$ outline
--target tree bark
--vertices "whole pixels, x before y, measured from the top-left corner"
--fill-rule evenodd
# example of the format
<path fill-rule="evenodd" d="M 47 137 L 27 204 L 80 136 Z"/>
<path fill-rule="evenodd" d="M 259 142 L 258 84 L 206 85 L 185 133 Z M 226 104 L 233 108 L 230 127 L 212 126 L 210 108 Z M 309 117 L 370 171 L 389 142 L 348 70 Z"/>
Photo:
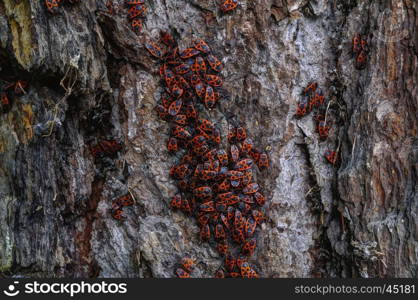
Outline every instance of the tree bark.
<path fill-rule="evenodd" d="M 263 277 L 418 277 L 417 117 L 418 107 L 418 61 L 417 2 L 412 0 L 316 0 L 241 0 L 238 9 L 222 15 L 216 1 L 190 0 L 147 0 L 148 12 L 142 32 L 138 35 L 130 29 L 124 0 L 113 0 L 113 13 L 109 13 L 104 1 L 87 0 L 75 5 L 64 4 L 55 15 L 48 13 L 42 1 L 20 0 L 0 0 L 0 79 L 10 81 L 20 79 L 30 82 L 24 95 L 12 99 L 10 109 L 0 114 L 0 274 L 36 277 L 172 277 L 175 264 L 186 254 L 199 259 L 192 277 L 211 277 L 223 262 L 214 247 L 199 240 L 197 224 L 192 218 L 170 209 L 167 203 L 177 190 L 168 170 L 179 159 L 165 150 L 170 126 L 159 119 L 154 110 L 160 91 L 158 65 L 143 47 L 145 38 L 158 38 L 160 29 L 172 32 L 184 50 L 194 37 L 204 38 L 225 65 L 223 74 L 230 99 L 205 115 L 219 124 L 224 136 L 233 122 L 243 123 L 256 144 L 270 152 L 271 168 L 256 175 L 268 199 L 265 209 L 268 220 L 257 235 L 258 247 L 251 261 Z M 316 80 L 330 102 L 328 112 L 332 125 L 328 139 L 320 141 L 311 115 L 295 119 L 296 107 L 305 85 Z M 95 160 L 90 151 L 90 145 L 104 139 L 123 141 L 123 150 L 114 158 Z M 356 70 L 350 42 L 357 32 L 366 37 L 369 49 L 367 66 L 362 70 Z M 109 212 L 113 199 L 130 191 L 137 203 L 124 211 L 128 218 L 123 222 L 114 221 Z M 325 160 L 324 154 L 327 149 L 338 149 L 339 160 L 335 168 Z"/>

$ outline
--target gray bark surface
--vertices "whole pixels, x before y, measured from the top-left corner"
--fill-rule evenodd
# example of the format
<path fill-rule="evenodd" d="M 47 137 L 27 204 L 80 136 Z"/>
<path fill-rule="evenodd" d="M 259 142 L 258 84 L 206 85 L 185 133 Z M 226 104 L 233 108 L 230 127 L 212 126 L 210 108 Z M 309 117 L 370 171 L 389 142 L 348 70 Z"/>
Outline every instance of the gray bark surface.
<path fill-rule="evenodd" d="M 418 277 L 418 198 L 417 194 L 418 148 L 417 130 L 418 94 L 418 7 L 414 0 L 333 0 L 243 0 L 233 13 L 221 14 L 215 1 L 185 0 L 147 0 L 148 12 L 142 33 L 138 35 L 130 30 L 123 0 L 114 1 L 114 14 L 108 14 L 104 1 L 87 0 L 75 5 L 64 5 L 55 16 L 48 13 L 42 1 L 0 0 L 0 78 L 23 78 L 30 82 L 25 94 L 14 99 L 9 111 L 0 113 L 0 274 L 36 277 L 174 277 L 173 268 L 182 256 L 195 256 L 199 262 L 191 277 L 212 277 L 222 262 L 214 247 L 199 240 L 197 223 L 192 218 L 170 209 L 168 203 L 177 190 L 167 172 L 178 159 L 165 149 L 170 127 L 153 111 L 160 91 L 158 66 L 143 46 L 144 37 L 158 38 L 160 29 L 174 32 L 182 48 L 189 46 L 193 37 L 204 38 L 225 65 L 223 74 L 230 99 L 205 114 L 221 126 L 223 135 L 227 135 L 231 116 L 244 124 L 256 144 L 268 150 L 271 166 L 267 172 L 257 172 L 257 180 L 262 186 L 267 198 L 265 209 L 268 220 L 257 235 L 258 247 L 251 261 L 262 277 Z M 331 101 L 329 112 L 333 125 L 328 139 L 320 142 L 311 114 L 300 119 L 294 117 L 301 92 L 310 81 L 316 81 Z M 115 139 L 123 142 L 125 148 L 115 158 L 96 163 L 89 150 L 90 144 L 103 139 Z M 356 70 L 351 52 L 351 40 L 355 33 L 366 34 L 370 49 L 366 69 Z M 108 213 L 113 200 L 129 191 L 134 195 L 137 204 L 125 210 L 127 221 L 118 222 Z M 326 149 L 338 149 L 341 155 L 337 168 L 330 165 L 323 156 Z"/>

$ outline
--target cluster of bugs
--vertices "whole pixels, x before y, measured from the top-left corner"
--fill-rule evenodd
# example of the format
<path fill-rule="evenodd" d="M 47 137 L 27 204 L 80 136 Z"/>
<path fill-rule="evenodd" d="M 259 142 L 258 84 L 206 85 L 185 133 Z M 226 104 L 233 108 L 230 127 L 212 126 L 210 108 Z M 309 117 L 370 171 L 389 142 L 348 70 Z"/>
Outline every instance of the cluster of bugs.
<path fill-rule="evenodd" d="M 147 7 L 145 3 L 145 0 L 126 0 L 125 2 L 128 7 L 128 14 L 127 16 L 131 23 L 131 27 L 133 31 L 138 32 L 142 31 L 142 26 L 143 22 L 142 19 L 146 16 L 147 12 Z"/>
<path fill-rule="evenodd" d="M 238 5 L 238 0 L 222 0 L 221 5 L 220 3 L 220 8 L 224 13 L 227 12 L 234 10 Z"/>
<path fill-rule="evenodd" d="M 131 195 L 130 193 L 127 194 L 118 198 L 113 201 L 111 209 L 111 214 L 113 218 L 119 221 L 127 218 L 123 215 L 123 207 L 130 206 L 134 205 L 134 200 Z"/>
<path fill-rule="evenodd" d="M 195 263 L 195 259 L 187 257 L 183 257 L 178 267 L 176 268 L 175 273 L 178 278 L 190 278 L 190 273 L 193 271 Z"/>
<path fill-rule="evenodd" d="M 160 118 L 172 123 L 171 133 L 167 143 L 168 152 L 183 154 L 179 162 L 170 169 L 170 176 L 177 181 L 178 193 L 171 198 L 170 207 L 175 210 L 180 210 L 187 214 L 196 218 L 200 228 L 200 239 L 205 242 L 216 241 L 216 248 L 220 255 L 227 257 L 226 261 L 244 261 L 245 264 L 228 265 L 217 272 L 217 277 L 222 273 L 226 277 L 244 276 L 253 278 L 259 275 L 251 268 L 248 272 L 246 259 L 254 253 L 256 246 L 255 234 L 257 226 L 263 222 L 264 218 L 261 208 L 266 201 L 259 184 L 255 182 L 253 168 L 257 166 L 261 171 L 269 167 L 269 159 L 267 153 L 255 149 L 253 140 L 248 136 L 244 126 L 234 126 L 228 133 L 229 148 L 225 149 L 220 146 L 222 141 L 220 129 L 211 121 L 201 116 L 200 107 L 212 110 L 225 93 L 221 88 L 224 81 L 219 74 L 223 68 L 221 61 L 213 55 L 207 43 L 200 39 L 194 40 L 192 47 L 179 51 L 176 42 L 172 36 L 165 32 L 161 32 L 161 43 L 165 45 L 166 50 L 153 42 L 145 42 L 145 46 L 152 56 L 160 60 L 160 75 L 164 91 L 155 109 Z M 176 276 L 183 277 L 189 275 L 184 268 L 176 269 Z M 234 245 L 237 255 L 233 255 Z"/>
<path fill-rule="evenodd" d="M 29 84 L 25 81 L 21 80 L 16 80 L 18 81 L 10 82 L 4 82 L 2 85 L 0 82 L 0 108 L 2 112 L 7 111 L 10 107 L 11 103 L 11 100 L 13 96 L 19 96 L 25 93 L 26 93 L 25 89 L 28 85 Z"/>
<path fill-rule="evenodd" d="M 219 269 L 216 273 L 214 278 L 224 278 L 228 277 L 233 278 L 259 278 L 258 274 L 251 266 L 246 259 L 246 257 L 242 255 L 235 257 L 229 254 L 225 257 L 224 262 L 224 267 L 229 273 L 226 273 L 223 268 Z"/>
<path fill-rule="evenodd" d="M 357 33 L 358 34 L 355 34 L 352 40 L 352 52 L 355 58 L 355 64 L 354 64 L 356 69 L 361 70 L 365 68 L 367 64 L 368 56 L 368 46 L 366 38 Z"/>
<path fill-rule="evenodd" d="M 306 88 L 302 91 L 302 97 L 299 102 L 297 106 L 296 115 L 298 117 L 302 117 L 310 113 L 316 108 L 323 108 L 326 104 L 325 97 L 321 88 L 319 88 L 317 82 L 310 82 Z"/>
<path fill-rule="evenodd" d="M 307 86 L 302 93 L 302 97 L 299 102 L 297 106 L 296 115 L 298 117 L 302 117 L 308 114 L 313 111 L 315 111 L 314 118 L 316 125 L 316 130 L 321 141 L 322 140 L 327 140 L 331 126 L 331 121 L 328 119 L 327 121 L 327 102 L 323 92 L 316 82 L 310 82 Z M 337 155 L 335 151 L 327 150 L 324 155 L 326 159 L 330 163 L 335 166 L 337 159 Z"/>
<path fill-rule="evenodd" d="M 256 149 L 251 138 L 247 137 L 246 129 L 241 126 L 235 127 L 227 134 L 230 145 L 227 150 L 220 147 L 220 134 L 213 123 L 206 119 L 199 119 L 196 124 L 196 128 L 189 137 L 179 138 L 180 145 L 187 151 L 182 157 L 180 162 L 170 169 L 170 176 L 177 181 L 179 192 L 171 198 L 170 205 L 172 209 L 180 210 L 187 214 L 196 218 L 200 228 L 200 239 L 204 242 L 216 241 L 216 248 L 220 255 L 227 256 L 228 260 L 235 259 L 232 254 L 234 245 L 238 246 L 238 257 L 243 261 L 254 253 L 256 246 L 255 234 L 257 226 L 262 224 L 264 220 L 264 215 L 261 210 L 266 201 L 259 184 L 255 182 L 253 169 L 256 165 L 261 171 L 269 167 L 269 160 L 267 154 Z M 234 277 L 242 272 L 229 267 L 218 272 L 228 277 Z M 172 149 L 171 145 L 173 137 L 169 137 L 168 148 Z"/>
<path fill-rule="evenodd" d="M 56 14 L 58 11 L 61 4 L 61 2 L 65 2 L 73 4 L 76 3 L 80 2 L 80 0 L 44 0 L 45 5 L 49 12 L 53 14 Z"/>
<path fill-rule="evenodd" d="M 214 55 L 206 42 L 200 38 L 193 41 L 193 46 L 180 51 L 174 38 L 166 32 L 161 31 L 161 41 L 166 47 L 165 51 L 158 45 L 151 41 L 145 42 L 145 47 L 153 57 L 157 58 L 161 61 L 160 74 L 165 90 L 161 97 L 160 103 L 155 107 L 160 117 L 165 120 L 173 120 L 178 126 L 175 134 L 179 139 L 188 134 L 187 130 L 182 126 L 187 125 L 191 121 L 195 122 L 198 118 L 196 108 L 197 99 L 209 109 L 213 109 L 224 93 L 221 88 L 223 84 L 223 79 L 219 74 L 223 68 L 222 62 Z"/>

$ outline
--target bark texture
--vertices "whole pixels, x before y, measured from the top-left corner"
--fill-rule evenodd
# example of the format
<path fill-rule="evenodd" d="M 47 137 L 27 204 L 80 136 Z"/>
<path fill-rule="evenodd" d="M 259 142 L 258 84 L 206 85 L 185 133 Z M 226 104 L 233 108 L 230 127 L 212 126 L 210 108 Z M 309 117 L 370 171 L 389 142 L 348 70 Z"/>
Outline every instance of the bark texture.
<path fill-rule="evenodd" d="M 206 115 L 220 124 L 224 136 L 232 119 L 244 123 L 257 145 L 266 145 L 272 163 L 269 172 L 256 174 L 267 196 L 266 212 L 268 219 L 258 235 L 258 247 L 252 261 L 262 277 L 418 277 L 418 197 L 417 192 L 418 142 L 417 138 L 418 86 L 418 8 L 415 0 L 274 0 L 242 1 L 233 13 L 221 15 L 216 1 L 190 0 L 147 0 L 148 12 L 142 33 L 138 35 L 130 30 L 123 0 L 113 0 L 114 12 L 110 15 L 104 1 L 85 0 L 75 5 L 64 5 L 55 16 L 47 12 L 42 1 L 20 0 L 0 0 L 0 79 L 28 79 L 26 94 L 13 100 L 10 110 L 0 114 L 0 273 L 4 275 L 63 277 L 173 277 L 174 264 L 185 255 L 195 256 L 199 262 L 192 277 L 211 277 L 222 262 L 213 246 L 199 241 L 197 224 L 191 218 L 169 209 L 168 200 L 177 190 L 167 171 L 178 160 L 165 150 L 169 127 L 152 111 L 160 93 L 158 66 L 143 47 L 144 37 L 158 37 L 160 28 L 173 32 L 183 48 L 189 45 L 193 37 L 205 38 L 224 65 L 225 88 L 231 97 Z M 301 90 L 311 81 L 317 81 L 332 102 L 329 109 L 333 124 L 328 140 L 319 141 L 312 115 L 299 119 L 294 117 Z M 103 139 L 116 139 L 123 142 L 124 150 L 116 158 L 95 162 L 88 145 Z M 366 34 L 370 50 L 365 70 L 355 69 L 351 52 L 351 39 L 355 33 Z M 109 213 L 112 199 L 129 192 L 135 196 L 136 205 L 126 210 L 127 219 L 124 223 L 113 220 Z M 322 155 L 326 149 L 338 149 L 341 155 L 338 168 L 328 164 Z"/>

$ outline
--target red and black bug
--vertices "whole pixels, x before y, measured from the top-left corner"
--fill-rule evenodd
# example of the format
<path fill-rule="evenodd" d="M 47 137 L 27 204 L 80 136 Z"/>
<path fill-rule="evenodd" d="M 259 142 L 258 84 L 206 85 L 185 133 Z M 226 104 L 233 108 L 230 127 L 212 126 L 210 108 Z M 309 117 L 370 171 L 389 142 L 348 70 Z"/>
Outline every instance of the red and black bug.
<path fill-rule="evenodd" d="M 253 164 L 253 160 L 248 158 L 241 160 L 236 163 L 234 167 L 235 170 L 240 171 L 242 172 L 247 170 L 251 168 Z"/>
<path fill-rule="evenodd" d="M 251 238 L 244 243 L 242 247 L 242 253 L 245 255 L 251 256 L 254 252 L 256 247 L 256 240 L 255 238 Z"/>
<path fill-rule="evenodd" d="M 261 226 L 261 222 L 262 224 L 264 220 L 264 216 L 262 212 L 258 210 L 256 210 L 254 209 L 251 213 L 252 216 L 259 226 L 260 224 Z"/>
<path fill-rule="evenodd" d="M 200 228 L 200 239 L 203 241 L 209 241 L 210 239 L 211 234 L 210 233 L 210 228 L 208 224 L 205 225 Z"/>
<path fill-rule="evenodd" d="M 214 87 L 221 87 L 223 85 L 223 81 L 222 78 L 216 75 L 208 74 L 207 74 L 204 76 L 205 82 Z"/>
<path fill-rule="evenodd" d="M 256 183 L 250 183 L 250 184 L 243 188 L 243 190 L 242 190 L 244 194 L 252 194 L 256 193 L 259 189 L 260 188 L 258 184 Z"/>
<path fill-rule="evenodd" d="M 237 7 L 238 3 L 238 0 L 224 0 L 220 7 L 223 12 L 228 12 L 233 10 Z"/>
<path fill-rule="evenodd" d="M 228 220 L 226 216 L 225 215 L 221 213 L 220 215 L 220 219 L 225 228 L 229 230 L 230 229 L 230 225 Z"/>
<path fill-rule="evenodd" d="M 212 162 L 216 159 L 216 155 L 217 149 L 214 148 L 206 153 L 205 154 L 203 157 L 203 160 L 207 162 L 205 162 L 206 169 L 211 169 L 212 167 L 211 162 Z"/>
<path fill-rule="evenodd" d="M 368 48 L 366 39 L 361 36 L 361 35 L 357 33 L 357 34 L 354 35 L 352 44 L 352 51 L 355 57 L 355 68 L 359 70 L 361 70 L 365 68 L 367 64 L 368 54 Z"/>
<path fill-rule="evenodd" d="M 223 68 L 223 64 L 214 56 L 210 54 L 209 54 L 206 59 L 207 59 L 209 66 L 216 72 L 221 72 Z"/>
<path fill-rule="evenodd" d="M 187 118 L 192 119 L 196 119 L 198 117 L 198 113 L 193 103 L 192 104 L 191 102 L 186 105 L 186 114 Z"/>
<path fill-rule="evenodd" d="M 215 232 L 214 235 L 215 239 L 219 241 L 221 240 L 225 240 L 226 238 L 226 234 L 224 228 L 222 224 L 216 224 L 215 228 Z"/>
<path fill-rule="evenodd" d="M 142 20 L 140 19 L 133 19 L 131 22 L 131 27 L 134 32 L 138 32 L 142 31 Z"/>
<path fill-rule="evenodd" d="M 244 177 L 244 173 L 236 170 L 229 170 L 227 173 L 228 178 L 231 180 L 239 180 L 243 178 Z"/>
<path fill-rule="evenodd" d="M 201 82 L 200 82 L 195 85 L 194 86 L 195 91 L 199 98 L 204 100 L 206 97 L 206 86 Z"/>
<path fill-rule="evenodd" d="M 188 64 L 182 63 L 178 65 L 173 68 L 174 73 L 182 75 L 188 73 L 190 70 L 190 66 Z"/>
<path fill-rule="evenodd" d="M 251 270 L 252 270 L 248 262 L 243 262 L 241 265 L 240 269 L 240 273 L 243 278 L 250 278 L 251 274 Z"/>
<path fill-rule="evenodd" d="M 164 75 L 164 79 L 167 86 L 167 87 L 171 87 L 175 79 L 175 75 L 173 71 L 172 70 L 167 68 L 168 67 L 163 67 L 163 69 L 161 75 Z"/>
<path fill-rule="evenodd" d="M 269 166 L 269 159 L 267 154 L 265 153 L 261 153 L 258 159 L 257 163 L 258 167 L 260 170 L 267 169 Z"/>
<path fill-rule="evenodd" d="M 211 133 L 215 127 L 214 128 L 214 123 L 206 119 L 201 118 L 200 120 L 199 118 L 199 129 L 200 127 L 203 131 Z"/>
<path fill-rule="evenodd" d="M 229 249 L 228 243 L 227 242 L 222 240 L 223 241 L 218 242 L 216 248 L 220 255 L 221 254 L 223 256 L 227 254 Z"/>
<path fill-rule="evenodd" d="M 132 206 L 134 204 L 134 200 L 131 195 L 132 194 L 128 194 L 126 195 L 125 195 L 121 197 L 116 200 L 120 205 L 121 206 Z"/>
<path fill-rule="evenodd" d="M 230 143 L 234 141 L 236 137 L 236 129 L 235 127 L 231 129 L 230 129 L 228 133 L 228 140 Z"/>
<path fill-rule="evenodd" d="M 197 74 L 193 74 L 190 76 L 190 80 L 189 78 L 191 86 L 193 86 L 193 87 L 198 84 L 202 82 L 200 76 Z"/>
<path fill-rule="evenodd" d="M 237 146 L 235 145 L 231 145 L 230 151 L 231 157 L 232 162 L 237 162 L 239 158 L 239 150 Z"/>
<path fill-rule="evenodd" d="M 228 156 L 225 150 L 223 149 L 219 149 L 217 152 L 217 157 L 219 161 L 222 166 L 226 166 L 228 163 Z"/>
<path fill-rule="evenodd" d="M 226 200 L 226 204 L 229 206 L 231 206 L 237 204 L 240 200 L 239 196 L 237 195 L 232 195 L 231 197 Z"/>
<path fill-rule="evenodd" d="M 237 244 L 241 244 L 245 241 L 245 237 L 244 228 L 234 228 L 232 231 L 232 238 Z"/>
<path fill-rule="evenodd" d="M 333 165 L 334 166 L 336 165 L 337 159 L 337 154 L 336 152 L 331 150 L 327 150 L 324 155 L 327 161 Z"/>
<path fill-rule="evenodd" d="M 207 142 L 207 140 L 204 135 L 197 135 L 192 138 L 194 139 L 191 139 L 190 143 L 195 147 L 200 147 L 206 144 Z"/>
<path fill-rule="evenodd" d="M 361 70 L 365 68 L 367 64 L 367 55 L 366 51 L 362 50 L 357 56 L 355 61 L 355 65 L 356 69 Z"/>
<path fill-rule="evenodd" d="M 193 40 L 194 48 L 203 53 L 209 53 L 211 51 L 210 48 L 204 40 L 200 39 Z"/>
<path fill-rule="evenodd" d="M 117 220 L 119 221 L 127 218 L 123 215 L 123 213 L 122 209 L 117 209 L 112 211 L 112 217 Z"/>
<path fill-rule="evenodd" d="M 191 273 L 193 269 L 195 264 L 195 260 L 191 258 L 187 257 L 186 257 L 181 260 L 181 266 L 186 272 Z"/>
<path fill-rule="evenodd" d="M 210 219 L 210 215 L 206 213 L 204 213 L 200 215 L 197 220 L 198 220 L 198 222 L 200 226 L 204 226 L 204 225 L 208 224 L 208 223 Z"/>
<path fill-rule="evenodd" d="M 233 223 L 235 228 L 242 229 L 244 229 L 245 225 L 244 217 L 242 215 L 241 211 L 237 209 L 236 208 L 234 217 L 234 221 Z"/>
<path fill-rule="evenodd" d="M 215 144 L 219 145 L 221 142 L 221 134 L 219 129 L 215 128 L 212 133 L 211 138 L 212 142 Z"/>
<path fill-rule="evenodd" d="M 183 198 L 181 204 L 181 209 L 184 213 L 189 214 L 191 214 L 193 209 L 193 205 L 191 203 L 187 198 Z"/>
<path fill-rule="evenodd" d="M 147 50 L 153 57 L 158 58 L 162 58 L 162 51 L 160 47 L 158 45 L 151 41 L 147 41 L 149 42 L 144 42 L 144 45 Z M 166 72 L 166 77 L 167 75 L 167 70 Z"/>
<path fill-rule="evenodd" d="M 212 189 L 208 186 L 204 186 L 196 188 L 193 190 L 194 194 L 197 198 L 211 198 L 212 196 Z"/>
<path fill-rule="evenodd" d="M 191 134 L 187 129 L 178 125 L 175 125 L 172 132 L 174 137 L 176 137 L 180 139 L 190 139 L 192 135 Z"/>
<path fill-rule="evenodd" d="M 185 59 L 193 57 L 201 53 L 200 52 L 200 51 L 194 48 L 188 48 L 184 50 L 179 54 L 181 58 Z"/>
<path fill-rule="evenodd" d="M 251 138 L 247 138 L 242 142 L 241 147 L 241 149 L 240 149 L 242 153 L 248 153 L 253 149 L 254 143 Z"/>
<path fill-rule="evenodd" d="M 50 13 L 54 13 L 53 14 L 57 13 L 57 9 L 59 8 L 59 2 L 62 0 L 45 0 L 45 5 Z"/>
<path fill-rule="evenodd" d="M 192 66 L 191 65 L 191 70 L 197 74 L 200 74 L 204 75 L 207 71 L 207 67 L 205 61 L 202 56 L 197 56 Z"/>
<path fill-rule="evenodd" d="M 184 93 L 184 89 L 183 89 L 179 86 L 181 85 L 173 84 L 171 88 L 172 89 L 167 89 L 174 98 L 182 101 L 183 100 L 179 99 L 183 94 Z"/>
<path fill-rule="evenodd" d="M 157 105 L 155 108 L 155 110 L 160 118 L 164 120 L 166 120 L 169 115 L 168 113 L 168 109 L 166 108 L 162 105 Z"/>
<path fill-rule="evenodd" d="M 236 130 L 236 139 L 239 141 L 244 141 L 247 137 L 247 133 L 245 128 L 243 127 L 237 127 Z"/>
<path fill-rule="evenodd" d="M 353 38 L 352 41 L 352 50 L 353 54 L 359 55 L 358 54 L 361 50 L 361 38 L 360 34 L 356 33 Z"/>
<path fill-rule="evenodd" d="M 312 110 L 314 106 L 315 107 L 319 107 L 324 104 L 325 100 L 325 97 L 323 93 L 322 89 L 318 88 L 317 89 L 313 95 L 310 99 L 310 108 L 308 109 Z"/>
<path fill-rule="evenodd" d="M 214 90 L 211 86 L 207 86 L 206 89 L 206 91 L 204 99 L 204 103 L 207 109 L 211 109 L 215 106 L 216 102 L 216 100 Z"/>
<path fill-rule="evenodd" d="M 224 180 L 220 183 L 217 186 L 217 191 L 219 192 L 228 191 L 230 189 L 230 185 L 229 180 L 226 179 Z"/>
<path fill-rule="evenodd" d="M 168 113 L 172 116 L 173 116 L 177 115 L 180 111 L 182 107 L 183 103 L 182 99 L 177 99 L 177 100 L 172 102 L 169 107 L 168 109 Z"/>
<path fill-rule="evenodd" d="M 236 265 L 236 259 L 230 254 L 229 254 L 225 256 L 224 262 L 226 269 L 230 272 L 232 272 L 234 269 Z"/>
<path fill-rule="evenodd" d="M 310 109 L 310 105 L 309 96 L 303 96 L 300 100 L 297 106 L 296 115 L 296 116 L 301 117 L 305 116 L 306 114 L 310 112 L 309 107 Z"/>
<path fill-rule="evenodd" d="M 131 6 L 128 11 L 128 18 L 131 19 L 139 17 L 143 17 L 145 16 L 147 11 L 147 7 L 143 4 L 137 4 L 132 6 Z"/>
<path fill-rule="evenodd" d="M 310 82 L 304 90 L 303 93 L 303 95 L 309 96 L 313 94 L 316 90 L 318 86 L 319 85 L 315 82 Z"/>
<path fill-rule="evenodd" d="M 248 153 L 253 160 L 258 163 L 258 161 L 260 157 L 261 153 L 256 149 L 253 148 L 253 149 L 248 152 L 250 153 Z"/>
<path fill-rule="evenodd" d="M 188 121 L 187 120 L 187 116 L 183 114 L 177 114 L 173 119 L 173 120 L 176 124 L 184 126 L 187 125 Z"/>
<path fill-rule="evenodd" d="M 175 40 L 172 35 L 165 31 L 161 30 L 160 33 L 160 38 L 161 42 L 165 44 L 167 46 L 172 48 L 176 47 L 177 44 Z M 145 0 L 141 0 L 139 1 L 143 1 Z"/>
<path fill-rule="evenodd" d="M 255 200 L 260 207 L 264 205 L 266 201 L 265 197 L 262 193 L 258 192 L 256 192 L 255 194 L 254 192 L 254 196 L 253 194 Z"/>
<path fill-rule="evenodd" d="M 199 209 L 200 212 L 206 212 L 204 213 L 211 212 L 215 212 L 215 208 L 214 203 L 213 201 L 210 201 L 200 204 Z"/>
<path fill-rule="evenodd" d="M 251 238 L 254 234 L 256 229 L 257 223 L 252 217 L 248 217 L 246 222 L 245 229 L 245 234 L 247 238 Z"/>
<path fill-rule="evenodd" d="M 187 164 L 181 164 L 177 166 L 174 166 L 172 169 L 173 174 L 175 178 L 182 179 L 189 175 L 192 172 Z"/>
<path fill-rule="evenodd" d="M 227 277 L 232 278 L 236 278 L 241 277 L 241 274 L 238 272 L 231 272 L 227 274 Z"/>
<path fill-rule="evenodd" d="M 175 273 L 178 278 L 190 278 L 190 274 L 183 269 L 182 268 L 178 268 Z"/>
<path fill-rule="evenodd" d="M 235 208 L 231 206 L 230 205 L 227 209 L 227 216 L 228 222 L 232 222 L 234 220 L 235 214 Z"/>
<path fill-rule="evenodd" d="M 321 139 L 323 140 L 327 138 L 329 134 L 330 127 L 325 121 L 319 121 L 317 126 L 317 130 L 320 138 Z"/>
<path fill-rule="evenodd" d="M 170 207 L 174 209 L 181 209 L 182 202 L 182 198 L 180 194 L 175 194 L 177 195 L 173 196 L 170 202 Z"/>
<path fill-rule="evenodd" d="M 253 174 L 251 169 L 248 169 L 248 170 L 244 172 L 244 176 L 241 180 L 241 183 L 243 187 L 247 186 L 252 180 Z"/>
<path fill-rule="evenodd" d="M 221 200 L 219 201 L 225 201 L 223 202 L 227 201 L 234 195 L 233 192 L 224 192 L 226 193 L 222 193 L 217 195 L 217 199 Z"/>

